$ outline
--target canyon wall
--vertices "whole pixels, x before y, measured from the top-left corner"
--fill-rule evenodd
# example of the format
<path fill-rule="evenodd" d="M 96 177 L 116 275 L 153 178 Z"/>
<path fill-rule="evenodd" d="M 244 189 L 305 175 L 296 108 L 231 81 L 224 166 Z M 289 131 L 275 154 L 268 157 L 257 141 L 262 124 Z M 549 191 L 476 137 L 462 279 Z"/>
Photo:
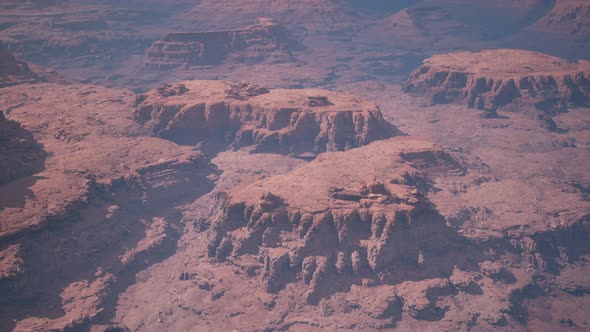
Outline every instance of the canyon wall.
<path fill-rule="evenodd" d="M 590 63 L 586 61 L 576 63 L 534 52 L 504 49 L 476 52 L 460 52 L 434 56 L 424 61 L 423 65 L 412 74 L 403 87 L 407 93 L 428 97 L 434 104 L 449 103 L 464 103 L 467 107 L 483 110 L 492 115 L 499 109 L 517 103 L 532 106 L 541 111 L 551 114 L 565 111 L 569 108 L 589 106 L 590 100 Z"/>
<path fill-rule="evenodd" d="M 156 42 L 146 51 L 145 66 L 149 68 L 162 69 L 185 66 L 219 65 L 227 60 L 237 63 L 256 63 L 266 61 L 277 63 L 289 61 L 291 56 L 289 49 L 290 42 L 286 30 L 276 23 L 263 20 L 260 24 L 240 30 L 216 31 L 211 31 L 188 33 L 170 33 L 161 40 Z"/>
<path fill-rule="evenodd" d="M 387 138 L 401 133 L 384 119 L 378 107 L 374 104 L 353 95 L 316 89 L 300 89 L 296 90 L 282 89 L 270 90 L 250 83 L 231 83 L 219 81 L 187 81 L 159 88 L 138 97 L 135 118 L 157 135 L 177 142 L 194 143 L 209 140 L 230 144 L 234 148 L 253 146 L 256 151 L 270 151 L 288 153 L 320 152 L 342 150 L 364 145 L 374 140 Z"/>

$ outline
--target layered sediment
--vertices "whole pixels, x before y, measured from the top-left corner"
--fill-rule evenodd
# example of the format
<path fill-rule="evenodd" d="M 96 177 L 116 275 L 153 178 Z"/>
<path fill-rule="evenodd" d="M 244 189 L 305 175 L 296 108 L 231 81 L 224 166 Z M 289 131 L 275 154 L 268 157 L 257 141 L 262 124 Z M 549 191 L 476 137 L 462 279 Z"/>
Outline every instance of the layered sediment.
<path fill-rule="evenodd" d="M 163 139 L 141 135 L 143 128 L 131 119 L 134 94 L 92 86 L 69 86 L 50 84 L 37 84 L 34 89 L 23 90 L 19 86 L 2 89 L 5 106 L 11 105 L 10 120 L 0 118 L 0 137 L 5 138 L 0 145 L 0 179 L 7 182 L 0 185 L 0 292 L 4 295 L 0 301 L 0 325 L 14 331 L 39 331 L 76 329 L 103 314 L 119 292 L 132 282 L 131 278 L 140 270 L 172 253 L 175 248 L 180 220 L 174 205 L 189 202 L 210 190 L 216 170 L 197 148 L 180 146 Z M 128 111 L 127 117 L 121 111 L 121 106 Z M 101 107 L 95 108 L 100 99 Z"/>
<path fill-rule="evenodd" d="M 494 113 L 499 109 L 515 103 L 530 105 L 549 114 L 565 111 L 569 108 L 587 106 L 590 102 L 590 62 L 582 61 L 575 63 L 562 59 L 530 51 L 502 49 L 476 52 L 460 52 L 434 56 L 424 61 L 423 65 L 412 74 L 403 87 L 406 93 L 428 97 L 434 104 L 449 103 L 463 103 L 470 107 Z"/>
<path fill-rule="evenodd" d="M 238 63 L 256 63 L 266 61 L 277 63 L 289 61 L 291 56 L 289 48 L 290 43 L 287 31 L 277 23 L 267 20 L 261 20 L 259 24 L 239 30 L 193 32 L 181 33 L 170 33 L 161 40 L 156 42 L 146 51 L 145 60 L 145 67 L 159 69 L 166 69 L 181 66 L 191 66 L 218 65 L 228 60 Z"/>
<path fill-rule="evenodd" d="M 252 146 L 259 152 L 270 152 L 293 153 L 335 151 L 361 146 L 375 140 L 387 138 L 399 134 L 398 130 L 384 119 L 379 109 L 375 104 L 353 95 L 317 89 L 279 89 L 271 90 L 249 83 L 231 83 L 220 81 L 186 81 L 181 83 L 161 87 L 138 97 L 135 119 L 146 126 L 156 135 L 183 143 L 195 143 L 210 140 L 224 143 L 236 148 Z"/>
<path fill-rule="evenodd" d="M 323 154 L 309 164 L 291 173 L 262 180 L 244 187 L 239 186 L 217 196 L 216 203 L 220 213 L 210 221 L 208 250 L 210 255 L 220 261 L 230 260 L 238 264 L 248 264 L 240 258 L 258 254 L 261 265 L 260 275 L 269 293 L 279 291 L 291 280 L 300 279 L 308 285 L 307 301 L 313 303 L 346 283 L 355 282 L 371 285 L 392 283 L 408 277 L 434 275 L 445 269 L 447 258 L 441 252 L 450 253 L 464 245 L 446 225 L 443 219 L 418 188 L 417 184 L 426 182 L 428 170 L 436 170 L 436 176 L 460 176 L 465 171 L 460 164 L 438 146 L 422 139 L 402 137 L 373 143 L 344 153 L 338 152 Z"/>

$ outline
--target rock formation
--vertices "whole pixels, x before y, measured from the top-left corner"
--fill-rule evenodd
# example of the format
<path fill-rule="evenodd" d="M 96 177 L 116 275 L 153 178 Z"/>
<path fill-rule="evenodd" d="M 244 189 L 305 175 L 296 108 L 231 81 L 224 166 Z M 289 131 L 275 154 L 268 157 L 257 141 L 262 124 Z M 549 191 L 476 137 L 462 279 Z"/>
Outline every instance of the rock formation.
<path fill-rule="evenodd" d="M 590 50 L 587 46 L 590 35 L 590 2 L 583 0 L 558 0 L 553 2 L 552 8 L 537 20 L 514 35 L 508 38 L 508 46 L 539 51 L 569 59 L 588 59 L 590 56 Z"/>
<path fill-rule="evenodd" d="M 0 252 L 0 280 L 13 278 L 23 273 L 22 267 L 23 261 L 18 255 L 20 250 L 20 245 L 12 245 L 1 251 Z"/>
<path fill-rule="evenodd" d="M 427 96 L 434 104 L 447 103 L 464 103 L 470 108 L 477 108 L 493 114 L 500 108 L 516 103 L 532 105 L 536 108 L 549 114 L 565 111 L 571 107 L 582 107 L 590 104 L 590 62 L 584 61 L 573 63 L 566 60 L 534 52 L 517 50 L 500 49 L 476 52 L 459 52 L 434 56 L 424 61 L 423 65 L 412 74 L 404 86 L 405 92 L 415 95 Z"/>
<path fill-rule="evenodd" d="M 0 326 L 19 331 L 38 331 L 74 329 L 100 315 L 116 294 L 118 287 L 123 287 L 130 282 L 125 276 L 132 276 L 150 262 L 166 256 L 174 250 L 180 221 L 174 205 L 191 200 L 207 191 L 216 171 L 197 148 L 179 146 L 170 141 L 147 136 L 142 127 L 131 119 L 135 94 L 129 91 L 111 90 L 95 86 L 42 83 L 26 89 L 18 86 L 2 88 L 3 108 L 10 109 L 10 120 L 0 117 L 0 276 L 1 307 Z"/>
<path fill-rule="evenodd" d="M 136 120 L 146 125 L 155 134 L 177 142 L 194 143 L 211 138 L 230 143 L 235 148 L 253 145 L 256 151 L 266 151 L 292 153 L 334 151 L 357 147 L 378 139 L 388 138 L 399 133 L 395 127 L 383 119 L 381 112 L 376 105 L 353 95 L 316 89 L 289 90 L 285 89 L 270 90 L 250 83 L 231 83 L 220 81 L 186 81 L 181 83 L 161 87 L 138 97 L 135 115 Z"/>
<path fill-rule="evenodd" d="M 45 154 L 43 147 L 34 140 L 32 134 L 20 126 L 17 122 L 6 119 L 3 113 L 0 110 L 0 185 L 18 178 L 36 173 L 42 170 L 44 166 Z"/>
<path fill-rule="evenodd" d="M 248 259 L 242 260 L 242 256 L 258 255 L 261 266 L 260 274 L 268 292 L 277 292 L 295 278 L 308 284 L 307 301 L 313 303 L 347 283 L 378 284 L 402 280 L 412 275 L 421 276 L 440 273 L 447 268 L 445 253 L 454 253 L 462 244 L 445 224 L 444 220 L 430 204 L 422 192 L 416 187 L 417 179 L 427 177 L 425 169 L 437 169 L 434 176 L 459 175 L 463 172 L 461 164 L 440 148 L 427 141 L 415 138 L 401 137 L 384 141 L 374 142 L 364 147 L 348 151 L 322 154 L 314 161 L 292 173 L 268 178 L 247 186 L 237 187 L 219 195 L 216 203 L 221 212 L 210 221 L 208 250 L 210 255 L 220 261 L 231 260 L 236 264 L 250 264 Z"/>
<path fill-rule="evenodd" d="M 33 83 L 42 80 L 34 71 L 30 69 L 29 64 L 23 61 L 16 59 L 4 46 L 0 41 L 0 88 L 25 83 Z"/>
<path fill-rule="evenodd" d="M 526 30 L 543 32 L 547 34 L 573 40 L 587 41 L 590 36 L 590 3 L 582 0 L 558 0 L 550 11 L 533 25 Z"/>
<path fill-rule="evenodd" d="M 14 329 L 15 332 L 19 332 L 32 331 L 37 332 L 46 331 L 67 330 L 75 328 L 83 322 L 90 320 L 98 315 L 104 310 L 102 307 L 103 303 L 109 295 L 110 288 L 115 283 L 116 279 L 113 275 L 102 272 L 98 272 L 95 281 L 91 282 L 84 280 L 72 283 L 61 292 L 60 296 L 62 300 L 61 304 L 64 311 L 64 316 L 52 319 L 46 318 L 31 317 L 18 322 Z"/>
<path fill-rule="evenodd" d="M 282 62 L 289 61 L 290 56 L 289 47 L 290 42 L 286 31 L 277 23 L 267 20 L 261 20 L 259 24 L 244 29 L 223 31 L 209 31 L 190 33 L 170 33 L 161 40 L 156 42 L 146 51 L 145 62 L 146 67 L 160 69 L 170 68 L 184 65 L 186 66 L 217 65 L 225 61 L 241 63 L 253 63 L 265 61 L 276 62 Z"/>
<path fill-rule="evenodd" d="M 586 330 L 590 324 L 590 171 L 588 164 L 589 63 L 575 59 L 588 59 L 588 1 L 580 0 L 305 0 L 295 1 L 265 0 L 128 0 L 124 1 L 0 0 L 0 40 L 26 63 L 0 50 L 0 117 L 0 331 L 388 331 Z M 55 85 L 33 62 L 55 67 L 81 84 Z M 501 47 L 541 51 L 550 55 L 514 50 L 447 53 Z M 194 78 L 254 81 L 260 84 L 198 81 Z M 404 94 L 399 83 L 433 54 L 406 84 Z M 539 115 L 554 132 L 539 129 Z M 432 106 L 409 94 L 430 97 Z"/>

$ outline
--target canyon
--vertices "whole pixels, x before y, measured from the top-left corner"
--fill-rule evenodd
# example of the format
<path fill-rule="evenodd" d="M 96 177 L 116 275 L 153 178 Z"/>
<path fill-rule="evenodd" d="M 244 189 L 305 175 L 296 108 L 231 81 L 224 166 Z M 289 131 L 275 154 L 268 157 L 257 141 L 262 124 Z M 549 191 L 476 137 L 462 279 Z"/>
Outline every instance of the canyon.
<path fill-rule="evenodd" d="M 586 166 L 590 157 L 590 66 L 588 50 L 588 3 L 578 0 L 468 1 L 265 1 L 7 1 L 0 4 L 0 289 L 0 331 L 327 331 L 338 330 L 583 331 L 589 329 L 590 279 L 590 173 Z"/>

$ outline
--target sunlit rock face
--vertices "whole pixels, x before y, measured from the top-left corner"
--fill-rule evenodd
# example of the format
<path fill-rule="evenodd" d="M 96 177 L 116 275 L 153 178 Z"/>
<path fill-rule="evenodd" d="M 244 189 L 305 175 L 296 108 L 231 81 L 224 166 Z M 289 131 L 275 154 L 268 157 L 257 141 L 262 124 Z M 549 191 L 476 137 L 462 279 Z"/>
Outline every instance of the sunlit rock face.
<path fill-rule="evenodd" d="M 278 89 L 270 90 L 250 83 L 232 83 L 220 81 L 188 81 L 159 88 L 138 97 L 135 118 L 151 130 L 154 134 L 179 142 L 195 142 L 211 140 L 225 142 L 235 148 L 254 146 L 256 151 L 292 153 L 335 151 L 358 147 L 378 139 L 386 138 L 400 134 L 398 130 L 384 119 L 378 107 L 374 104 L 354 95 L 317 89 Z"/>
<path fill-rule="evenodd" d="M 536 52 L 506 49 L 475 52 L 459 52 L 434 56 L 424 61 L 423 65 L 412 74 L 404 86 L 404 90 L 409 94 L 427 96 L 434 104 L 455 103 L 464 103 L 469 107 L 494 112 L 500 108 L 518 103 L 532 106 L 547 113 L 566 112 L 568 108 L 587 106 L 590 102 L 590 62 L 581 60 L 577 63 Z"/>

